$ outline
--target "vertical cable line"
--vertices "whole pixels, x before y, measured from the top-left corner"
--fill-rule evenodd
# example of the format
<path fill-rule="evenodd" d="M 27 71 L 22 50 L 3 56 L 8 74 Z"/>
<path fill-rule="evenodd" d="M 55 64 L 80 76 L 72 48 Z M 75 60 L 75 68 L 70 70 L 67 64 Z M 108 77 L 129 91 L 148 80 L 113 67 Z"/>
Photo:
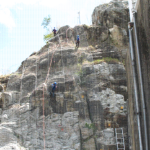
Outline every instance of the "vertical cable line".
<path fill-rule="evenodd" d="M 83 116 L 86 121 L 85 104 L 84 104 L 84 100 L 81 98 L 79 90 L 77 90 L 78 96 L 80 99 L 81 100 L 81 104 L 83 109 Z M 73 78 L 75 82 L 75 85 L 78 85 L 75 80 L 75 78 L 73 74 Z M 76 27 L 76 34 L 77 34 L 76 36 L 78 35 L 78 31 Z M 78 62 L 78 59 L 77 59 L 77 62 Z M 82 72 L 82 75 L 83 75 L 83 72 Z M 80 82 L 82 82 L 81 79 Z M 81 146 L 82 147 L 82 145 Z M 76 38 L 76 37 L 75 38 Z M 75 42 L 74 42 L 75 43 Z M 81 68 L 82 69 L 82 68 Z M 88 104 L 87 105 L 88 105 Z M 78 108 L 79 109 L 79 108 Z M 88 110 L 87 110 L 88 111 Z M 91 147 L 91 146 L 90 147 Z M 91 148 L 90 149 L 91 149 Z"/>
<path fill-rule="evenodd" d="M 19 99 L 19 108 L 20 106 L 20 101 L 22 98 L 22 81 L 24 74 L 25 68 L 24 63 L 25 65 L 25 61 L 24 61 L 22 66 L 22 70 L 21 83 L 20 89 L 21 93 L 21 97 Z M 20 108 L 19 111 L 19 126 L 21 127 L 20 114 Z M 21 130 L 22 132 L 22 127 Z M 19 137 L 20 139 L 20 134 Z"/>
<path fill-rule="evenodd" d="M 61 51 L 61 57 L 62 61 L 61 62 L 63 66 L 63 73 L 64 79 L 64 83 L 65 84 L 65 79 L 64 70 L 64 64 L 63 60 L 62 47 L 60 37 L 58 35 L 59 41 L 59 43 Z M 61 120 L 60 126 L 62 126 L 62 117 Z M 68 45 L 68 40 L 67 43 Z M 64 85 L 64 87 L 66 86 Z"/>
<path fill-rule="evenodd" d="M 44 106 L 45 108 L 44 104 L 45 106 L 44 101 L 44 87 L 46 87 L 47 80 L 50 72 L 52 62 L 54 54 L 56 50 L 55 49 L 52 55 L 50 65 L 48 71 L 47 76 L 43 85 L 43 133 L 44 147 L 45 150 L 45 122 L 44 111 L 45 113 Z M 62 48 L 61 44 L 62 46 L 61 41 L 58 34 L 59 42 L 59 43 L 57 47 L 56 46 L 56 49 L 59 45 L 61 49 L 61 57 L 62 55 Z M 64 74 L 64 68 L 63 57 L 62 59 L 63 71 L 63 76 Z M 61 126 L 62 124 L 62 118 L 61 120 Z"/>
<path fill-rule="evenodd" d="M 93 81 L 93 79 L 92 79 L 92 82 L 94 82 L 94 84 L 97 83 L 97 76 L 94 68 L 94 59 L 93 59 L 93 55 L 92 55 L 91 51 L 88 52 L 90 53 L 91 56 L 92 57 L 91 62 L 93 62 L 92 64 L 92 68 L 94 72 L 94 75 L 95 75 L 95 81 Z M 88 111 L 90 113 L 89 111 L 92 111 L 92 109 L 97 109 L 95 111 L 98 111 L 98 107 L 96 106 L 96 108 L 92 106 L 95 106 L 95 105 L 91 106 L 91 108 L 89 107 L 89 110 Z M 87 51 L 89 49 L 88 47 L 89 47 L 88 40 L 86 36 L 86 46 L 87 46 Z M 84 113 L 85 113 L 85 106 L 84 106 L 84 100 L 81 99 L 80 94 L 79 94 L 80 99 L 83 101 L 83 111 L 84 111 Z M 91 123 L 92 123 L 92 119 L 89 114 L 89 119 L 91 120 Z M 78 32 L 76 27 L 76 32 L 78 36 Z M 87 109 L 88 109 L 88 102 L 86 101 L 87 104 Z M 90 145 L 90 150 L 92 150 L 91 145 Z M 85 114 L 85 119 L 86 119 L 86 114 Z M 96 124 L 98 119 L 96 119 Z M 96 118 L 97 118 L 97 115 L 96 115 Z M 95 121 L 94 119 L 93 121 Z M 82 81 L 79 81 L 82 82 Z M 79 91 L 78 92 L 79 93 Z M 83 73 L 82 74 L 83 74 Z M 90 84 L 90 83 L 89 84 Z M 97 113 L 96 113 L 97 114 Z M 89 135 L 90 136 L 90 135 Z"/>
<path fill-rule="evenodd" d="M 35 78 L 36 76 L 35 83 L 35 91 L 37 87 L 37 52 L 36 54 L 36 74 Z M 37 130 L 37 117 L 35 118 L 36 122 L 36 132 Z M 36 148 L 37 146 L 37 137 L 36 139 Z M 35 97 L 35 99 L 36 99 L 36 98 Z"/>
<path fill-rule="evenodd" d="M 44 94 L 44 90 L 46 87 L 46 85 L 50 71 L 53 58 L 55 52 L 58 46 L 61 44 L 57 44 L 59 45 L 57 46 L 53 49 L 53 53 L 51 59 L 48 71 L 45 81 L 43 84 L 43 97 L 42 101 L 43 109 L 43 138 L 44 146 L 44 150 L 45 150 L 45 105 Z M 59 38 L 59 35 L 58 36 Z M 55 50 L 54 51 L 54 49 L 55 49 Z"/>
<path fill-rule="evenodd" d="M 98 110 L 98 105 L 95 107 L 95 105 L 93 105 L 94 106 L 94 108 L 91 107 L 91 109 L 89 108 L 90 110 L 89 111 L 92 111 L 91 109 L 97 109 L 95 111 L 96 112 L 96 121 L 95 121 L 95 119 L 93 119 L 93 123 L 94 123 L 93 125 L 94 125 L 94 128 L 95 128 L 95 122 L 96 122 L 96 125 L 97 125 L 98 120 L 100 120 L 100 113 L 98 113 L 100 111 Z M 94 87 L 96 85 L 96 83 L 98 83 L 98 81 L 97 81 L 97 73 L 95 72 L 95 69 L 94 69 L 94 59 L 93 59 L 93 54 L 91 53 L 91 51 L 89 51 L 90 52 L 90 54 L 92 56 L 92 69 L 93 69 L 93 73 L 95 77 L 95 81 L 93 81 L 94 82 Z M 87 51 L 89 49 L 88 47 L 89 47 L 89 43 L 88 43 L 88 40 L 86 36 L 86 41 L 87 41 Z M 94 137 L 94 142 L 95 142 L 95 145 L 97 148 L 96 142 Z M 90 150 L 92 150 L 91 145 L 90 145 Z M 90 118 L 92 124 L 92 118 Z M 94 90 L 92 89 L 94 94 Z M 99 114 L 99 118 L 97 114 Z M 92 79 L 92 80 L 94 80 Z M 89 103 L 90 104 L 90 102 Z M 89 83 L 90 84 L 90 83 Z M 97 89 L 96 90 L 97 90 Z M 94 97 L 95 97 L 95 96 Z M 90 112 L 89 112 L 90 113 Z M 90 117 L 90 116 L 89 116 Z"/>

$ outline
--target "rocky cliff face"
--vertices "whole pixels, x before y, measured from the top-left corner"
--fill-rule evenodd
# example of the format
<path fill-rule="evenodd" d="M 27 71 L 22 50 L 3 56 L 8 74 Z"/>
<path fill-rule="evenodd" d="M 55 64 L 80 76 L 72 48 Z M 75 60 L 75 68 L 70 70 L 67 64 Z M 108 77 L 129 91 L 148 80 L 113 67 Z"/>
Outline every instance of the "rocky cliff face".
<path fill-rule="evenodd" d="M 111 28 L 115 25 L 116 25 L 125 29 L 127 29 L 127 25 L 129 21 L 129 16 L 128 5 L 128 1 L 126 0 L 114 0 L 110 2 L 110 3 L 102 5 L 97 6 L 94 10 L 94 11 L 92 15 L 92 23 L 96 25 L 105 26 L 109 27 L 107 28 Z"/>
<path fill-rule="evenodd" d="M 83 25 L 70 28 L 67 26 L 61 27 L 56 36 L 52 39 L 39 51 L 30 55 L 26 60 L 24 60 L 19 68 L 15 73 L 11 75 L 8 82 L 6 91 L 1 91 L 1 105 L 0 114 L 1 118 L 0 131 L 1 136 L 0 139 L 1 149 L 18 149 L 16 148 L 35 150 L 39 149 L 56 150 L 60 150 L 64 149 L 71 150 L 86 150 L 109 149 L 114 150 L 116 149 L 116 145 L 114 133 L 114 128 L 122 127 L 124 130 L 124 135 L 126 143 L 126 149 L 128 149 L 127 136 L 127 107 L 126 102 L 127 98 L 126 75 L 124 60 L 128 43 L 127 33 L 125 27 L 119 24 L 112 26 L 108 26 L 104 23 L 103 26 L 96 25 L 90 26 Z M 50 87 L 53 82 L 57 82 L 57 90 L 54 96 L 49 96 Z M 74 48 L 75 38 L 78 33 L 80 36 L 80 48 Z M 118 2 L 123 13 L 127 11 L 123 3 Z M 115 2 L 110 4 L 116 5 L 117 3 Z M 105 8 L 105 5 L 101 5 Z"/>

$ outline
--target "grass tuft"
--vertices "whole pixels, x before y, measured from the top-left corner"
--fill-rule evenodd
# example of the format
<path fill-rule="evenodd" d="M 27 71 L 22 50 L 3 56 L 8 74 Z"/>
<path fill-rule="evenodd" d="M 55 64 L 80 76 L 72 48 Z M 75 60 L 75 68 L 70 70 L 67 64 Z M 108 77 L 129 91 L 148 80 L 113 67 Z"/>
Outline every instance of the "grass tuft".
<path fill-rule="evenodd" d="M 101 62 L 114 63 L 119 63 L 119 60 L 117 58 L 105 57 L 104 58 L 95 60 L 93 61 L 95 65 L 96 64 L 97 64 Z"/>
<path fill-rule="evenodd" d="M 82 63 L 84 64 L 98 64 L 102 62 L 112 63 L 116 63 L 115 64 L 120 62 L 117 58 L 105 57 L 101 58 L 103 59 L 98 59 L 94 60 L 91 62 L 87 61 L 87 60 Z"/>

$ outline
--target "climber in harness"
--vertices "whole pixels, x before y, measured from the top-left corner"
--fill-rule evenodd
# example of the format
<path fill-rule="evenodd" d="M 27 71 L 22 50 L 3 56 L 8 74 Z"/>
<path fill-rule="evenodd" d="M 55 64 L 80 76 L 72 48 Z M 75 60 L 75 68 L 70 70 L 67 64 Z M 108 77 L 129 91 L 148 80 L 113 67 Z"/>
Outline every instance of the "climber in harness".
<path fill-rule="evenodd" d="M 55 28 L 55 26 L 53 30 L 54 36 L 56 35 L 56 31 L 57 31 Z"/>
<path fill-rule="evenodd" d="M 51 86 L 50 96 L 52 94 L 54 98 L 54 93 L 57 87 L 57 83 L 55 81 Z"/>
<path fill-rule="evenodd" d="M 80 41 L 79 35 L 77 35 L 76 46 L 78 49 Z"/>

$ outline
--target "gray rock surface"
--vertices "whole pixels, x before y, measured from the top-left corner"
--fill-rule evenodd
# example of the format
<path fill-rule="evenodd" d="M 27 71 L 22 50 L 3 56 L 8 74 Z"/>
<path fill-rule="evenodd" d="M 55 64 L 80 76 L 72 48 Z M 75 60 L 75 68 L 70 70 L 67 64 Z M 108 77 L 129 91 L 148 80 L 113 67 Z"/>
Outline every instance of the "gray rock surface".
<path fill-rule="evenodd" d="M 94 10 L 92 16 L 92 23 L 96 25 L 105 26 L 109 27 L 107 28 L 111 28 L 115 25 L 120 26 L 118 27 L 125 28 L 127 31 L 127 25 L 129 21 L 128 2 L 127 0 L 120 0 L 118 1 L 114 0 L 110 2 L 110 3 L 102 5 L 97 6 Z"/>
<path fill-rule="evenodd" d="M 59 29 L 57 35 L 38 51 L 33 53 L 27 59 L 23 61 L 21 65 L 15 73 L 11 75 L 8 81 L 6 91 L 1 92 L 0 103 L 0 134 L 3 135 L 0 139 L 0 149 L 18 149 L 18 147 L 28 150 L 39 150 L 44 149 L 61 150 L 65 149 L 70 150 L 80 150 L 84 149 L 93 150 L 100 149 L 105 147 L 113 150 L 116 148 L 113 128 L 123 127 L 126 135 L 127 131 L 127 106 L 126 102 L 127 98 L 126 73 L 123 62 L 124 58 L 122 51 L 128 48 L 128 45 L 123 43 L 124 39 L 127 36 L 124 29 L 120 27 L 121 23 L 117 26 L 111 26 L 112 20 L 105 27 L 105 18 L 103 21 L 103 26 L 90 26 L 82 25 L 71 28 L 69 26 L 65 26 Z M 116 3 L 111 4 L 111 10 L 108 17 L 113 9 L 112 5 L 115 6 L 116 11 L 124 15 L 127 10 L 119 1 L 116 7 Z M 57 81 L 57 90 L 53 96 L 48 95 L 51 89 L 51 84 Z M 80 35 L 80 47 L 76 49 L 74 44 L 77 33 Z M 114 41 L 118 41 L 117 36 L 121 37 L 119 40 L 120 47 L 113 43 L 110 39 Z M 115 11 L 114 9 L 113 17 L 115 17 Z M 99 8 L 105 7 L 107 6 L 104 5 Z M 67 39 L 66 39 L 66 31 L 67 33 Z M 10 135 L 8 139 L 7 135 Z"/>

